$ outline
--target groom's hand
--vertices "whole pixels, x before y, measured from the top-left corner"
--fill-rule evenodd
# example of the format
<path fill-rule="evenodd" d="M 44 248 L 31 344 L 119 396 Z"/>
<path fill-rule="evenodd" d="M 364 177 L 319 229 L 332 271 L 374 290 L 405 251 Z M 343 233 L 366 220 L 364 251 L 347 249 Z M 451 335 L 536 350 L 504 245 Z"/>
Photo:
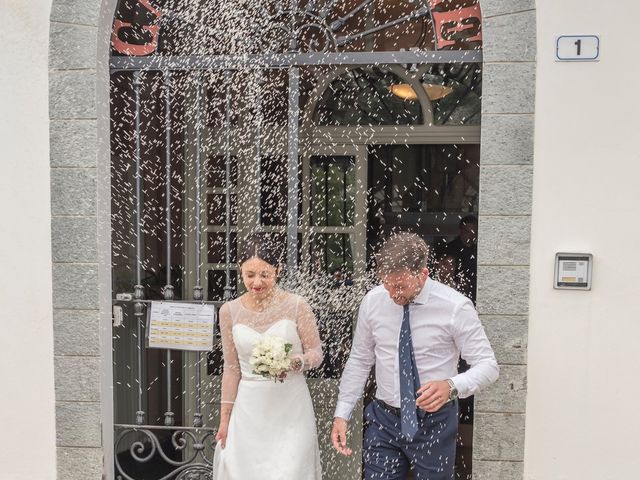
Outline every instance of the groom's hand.
<path fill-rule="evenodd" d="M 347 422 L 344 418 L 336 417 L 335 416 L 332 429 L 331 436 L 332 443 L 336 451 L 346 456 L 350 456 L 352 454 L 352 450 L 347 447 Z"/>
<path fill-rule="evenodd" d="M 448 381 L 432 381 L 434 382 L 429 382 L 424 385 L 417 391 L 418 396 L 416 403 L 419 408 L 430 413 L 437 411 L 449 400 L 450 388 Z"/>

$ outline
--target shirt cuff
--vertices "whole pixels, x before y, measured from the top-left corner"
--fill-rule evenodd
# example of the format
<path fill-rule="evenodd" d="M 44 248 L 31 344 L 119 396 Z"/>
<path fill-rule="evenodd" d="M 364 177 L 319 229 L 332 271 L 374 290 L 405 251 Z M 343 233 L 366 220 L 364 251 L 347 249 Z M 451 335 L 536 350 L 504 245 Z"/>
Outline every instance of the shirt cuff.
<path fill-rule="evenodd" d="M 469 397 L 472 393 L 472 388 L 469 383 L 468 379 L 465 378 L 464 374 L 459 374 L 451 378 L 455 386 L 458 391 L 458 397 L 463 398 Z"/>
<path fill-rule="evenodd" d="M 347 402 L 343 401 L 338 401 L 337 404 L 334 415 L 334 419 L 336 417 L 342 418 L 348 421 L 351 419 L 351 415 L 353 410 L 353 405 Z"/>

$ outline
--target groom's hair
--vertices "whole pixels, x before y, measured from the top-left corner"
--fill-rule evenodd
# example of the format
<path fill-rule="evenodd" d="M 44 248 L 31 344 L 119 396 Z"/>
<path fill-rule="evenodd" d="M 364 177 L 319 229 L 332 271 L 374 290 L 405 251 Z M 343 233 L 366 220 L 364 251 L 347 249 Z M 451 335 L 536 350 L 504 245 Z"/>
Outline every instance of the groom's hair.
<path fill-rule="evenodd" d="M 405 270 L 409 270 L 412 273 L 416 274 L 428 266 L 429 248 L 424 240 L 416 234 L 410 233 L 402 233 L 393 235 L 385 241 L 376 256 L 376 272 L 379 277 Z"/>

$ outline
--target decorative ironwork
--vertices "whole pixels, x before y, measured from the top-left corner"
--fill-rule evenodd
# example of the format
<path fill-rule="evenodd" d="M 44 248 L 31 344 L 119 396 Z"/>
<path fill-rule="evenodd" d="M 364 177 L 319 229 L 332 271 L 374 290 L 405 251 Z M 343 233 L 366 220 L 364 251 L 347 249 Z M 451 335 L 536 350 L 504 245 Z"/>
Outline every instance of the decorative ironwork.
<path fill-rule="evenodd" d="M 335 51 L 338 45 L 336 36 L 330 25 L 326 24 L 326 19 L 307 9 L 301 10 L 279 9 L 274 14 L 262 8 L 264 16 L 251 26 L 257 49 L 263 53 L 304 52 L 320 52 Z"/>
<path fill-rule="evenodd" d="M 115 443 L 115 452 L 125 451 L 129 453 L 130 462 L 125 462 L 121 459 L 122 453 L 115 456 L 116 480 L 142 480 L 132 471 L 142 465 L 151 463 L 164 474 L 158 480 L 212 480 L 213 450 L 215 429 L 179 427 L 172 428 L 164 427 L 139 427 L 131 425 L 115 425 L 117 435 Z M 157 434 L 161 432 L 170 433 L 168 450 Z M 127 442 L 131 442 L 128 448 L 123 448 Z"/>
<path fill-rule="evenodd" d="M 197 17 L 166 9 L 167 5 L 181 5 L 188 10 L 190 3 L 153 0 L 132 0 L 136 14 L 130 19 L 121 18 L 119 8 L 113 25 L 111 73 L 125 70 L 134 71 L 135 133 L 135 282 L 132 300 L 135 324 L 132 333 L 135 343 L 137 406 L 135 414 L 124 417 L 138 425 L 115 425 L 115 477 L 120 480 L 211 480 L 215 429 L 203 428 L 203 403 L 200 352 L 195 363 L 195 402 L 191 427 L 173 425 L 188 422 L 185 412 L 172 410 L 172 354 L 167 350 L 163 367 L 165 388 L 164 413 L 156 413 L 148 398 L 144 318 L 152 295 L 144 290 L 142 274 L 145 256 L 142 210 L 145 204 L 141 144 L 141 88 L 150 81 L 143 72 L 161 71 L 165 85 L 165 206 L 166 277 L 163 292 L 164 300 L 186 301 L 177 277 L 171 274 L 171 176 L 172 71 L 217 71 L 223 73 L 225 94 L 223 136 L 225 172 L 225 301 L 232 297 L 231 258 L 231 152 L 232 78 L 235 71 L 254 69 L 257 85 L 264 85 L 263 68 L 287 68 L 289 82 L 287 139 L 288 175 L 288 264 L 297 263 L 299 124 L 300 69 L 304 66 L 412 65 L 454 63 L 480 63 L 483 52 L 454 46 L 481 42 L 479 7 L 456 11 L 466 15 L 453 14 L 444 0 L 407 0 L 404 10 L 377 24 L 374 16 L 375 0 L 357 0 L 349 11 L 339 11 L 346 3 L 335 0 L 308 0 L 301 6 L 298 0 L 279 0 L 266 7 L 263 2 L 229 2 L 234 8 L 233 18 L 227 18 L 228 24 L 239 21 L 229 33 L 209 15 Z M 196 106 L 196 219 L 195 262 L 197 274 L 191 302 L 220 304 L 208 301 L 201 283 L 202 211 L 204 174 L 200 156 L 202 151 L 201 84 L 198 80 Z M 393 48 L 388 51 L 373 51 L 378 37 L 417 20 L 423 23 L 418 41 L 405 49 Z M 184 26 L 188 26 L 187 44 L 200 45 L 202 40 L 225 39 L 219 49 L 171 50 L 171 42 L 159 38 L 175 27 L 179 33 Z M 256 104 L 256 166 L 261 158 L 262 113 L 259 100 Z M 434 50 L 421 49 L 427 32 L 427 20 L 434 29 Z M 161 426 L 145 425 L 158 416 L 164 416 Z M 207 25 L 195 24 L 193 18 L 203 18 Z M 444 52 L 439 47 L 453 49 Z"/>
<path fill-rule="evenodd" d="M 260 8 L 262 15 L 251 25 L 252 37 L 256 50 L 264 54 L 293 53 L 319 53 L 334 52 L 360 39 L 397 26 L 403 23 L 421 18 L 429 15 L 430 11 L 427 5 L 417 6 L 411 13 L 382 24 L 354 34 L 343 33 L 349 21 L 361 14 L 366 14 L 368 8 L 374 0 L 363 0 L 360 4 L 344 15 L 330 21 L 332 11 L 336 2 L 330 0 L 322 9 L 317 9 L 314 2 L 309 2 L 303 7 L 294 6 L 286 7 L 279 5 L 274 12 L 264 7 Z"/>
<path fill-rule="evenodd" d="M 429 22 L 436 35 L 434 47 L 454 45 L 459 40 L 469 39 L 474 40 L 481 39 L 479 7 L 457 8 L 451 11 L 440 2 L 431 0 L 427 2 L 407 1 L 405 13 L 398 17 L 389 19 L 377 25 L 369 25 L 360 31 L 349 31 L 349 26 L 370 15 L 375 7 L 375 0 L 362 0 L 349 11 L 342 13 L 337 11 L 343 4 L 334 0 L 323 2 L 309 1 L 300 7 L 297 0 L 286 2 L 276 2 L 273 6 L 258 5 L 251 3 L 238 2 L 235 13 L 238 19 L 252 19 L 240 28 L 247 28 L 244 45 L 252 45 L 250 50 L 264 54 L 337 52 L 359 40 L 419 19 Z M 113 27 L 112 44 L 115 52 L 130 56 L 144 56 L 157 53 L 161 32 L 171 28 L 172 24 L 189 27 L 205 32 L 208 37 L 220 40 L 225 38 L 224 28 L 214 24 L 200 25 L 191 14 L 146 0 L 134 0 L 135 10 L 141 14 L 127 22 L 117 17 Z M 137 34 L 142 41 L 142 45 L 128 43 L 120 37 L 123 32 L 136 28 L 142 32 Z"/>

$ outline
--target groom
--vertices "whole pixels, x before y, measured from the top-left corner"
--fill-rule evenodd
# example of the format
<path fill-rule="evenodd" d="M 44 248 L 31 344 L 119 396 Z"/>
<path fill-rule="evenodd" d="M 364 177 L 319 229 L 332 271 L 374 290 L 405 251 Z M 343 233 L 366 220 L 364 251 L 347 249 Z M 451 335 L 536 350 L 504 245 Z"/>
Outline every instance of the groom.
<path fill-rule="evenodd" d="M 461 294 L 429 277 L 427 268 L 428 248 L 425 242 L 416 234 L 398 234 L 386 241 L 376 258 L 376 272 L 382 283 L 365 296 L 360 306 L 352 350 L 342 376 L 331 436 L 334 448 L 345 456 L 353 453 L 347 446 L 347 425 L 354 407 L 361 395 L 371 367 L 375 364 L 377 386 L 376 397 L 365 409 L 365 419 L 368 425 L 364 435 L 363 453 L 365 480 L 405 480 L 411 468 L 415 480 L 449 480 L 454 478 L 455 447 L 458 423 L 458 397 L 468 397 L 497 379 L 499 370 L 495 357 L 472 302 Z M 457 374 L 459 354 L 472 366 L 467 372 Z"/>

